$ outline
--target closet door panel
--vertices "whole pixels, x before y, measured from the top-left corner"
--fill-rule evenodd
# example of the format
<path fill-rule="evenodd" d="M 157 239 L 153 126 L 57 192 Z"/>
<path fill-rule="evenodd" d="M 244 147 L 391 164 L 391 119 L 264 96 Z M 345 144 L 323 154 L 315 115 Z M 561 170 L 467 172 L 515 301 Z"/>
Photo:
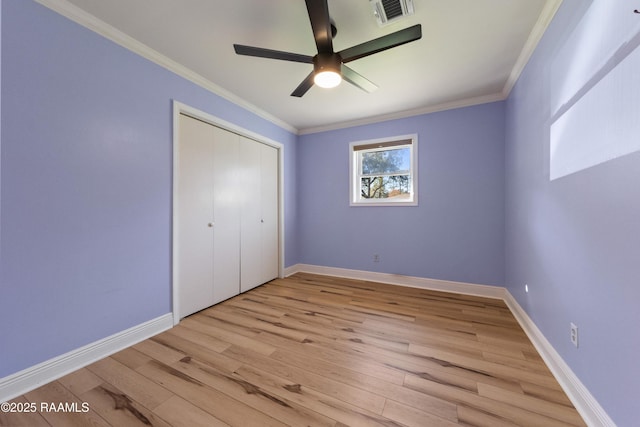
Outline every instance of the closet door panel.
<path fill-rule="evenodd" d="M 261 255 L 262 250 L 260 238 L 261 228 L 261 173 L 260 169 L 261 159 L 261 144 L 241 136 L 241 184 L 242 188 L 241 195 L 241 225 L 240 238 L 241 256 L 240 291 L 244 292 L 262 284 Z"/>
<path fill-rule="evenodd" d="M 261 144 L 261 245 L 261 271 L 262 275 L 261 280 L 261 284 L 278 277 L 279 250 L 278 233 L 279 228 L 278 217 L 278 206 L 279 202 L 278 197 L 279 176 L 278 171 L 278 152 L 276 148 L 267 145 Z"/>
<path fill-rule="evenodd" d="M 214 304 L 239 294 L 240 290 L 240 186 L 238 181 L 240 176 L 239 165 L 240 156 L 239 135 L 214 127 L 213 180 L 214 217 L 213 238 L 214 255 L 213 276 Z"/>
<path fill-rule="evenodd" d="M 178 210 L 178 228 L 176 236 L 178 267 L 177 275 L 180 287 L 179 302 L 179 314 L 181 318 L 207 307 L 213 304 L 213 228 L 209 226 L 213 219 L 213 144 L 213 127 L 187 116 L 180 116 L 180 144 L 178 156 L 179 169 L 178 186 Z"/>

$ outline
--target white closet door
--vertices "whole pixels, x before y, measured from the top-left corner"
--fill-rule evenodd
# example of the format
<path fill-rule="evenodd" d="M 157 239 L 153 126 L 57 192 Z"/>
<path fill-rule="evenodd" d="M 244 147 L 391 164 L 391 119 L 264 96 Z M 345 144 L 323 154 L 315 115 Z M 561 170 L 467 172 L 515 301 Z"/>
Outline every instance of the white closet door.
<path fill-rule="evenodd" d="M 178 168 L 176 172 L 177 193 L 174 201 L 177 205 L 175 242 L 177 259 L 175 265 L 178 284 L 178 314 L 181 318 L 253 288 L 278 276 L 279 253 L 278 248 L 279 225 L 278 220 L 278 150 L 181 114 L 179 125 Z"/>
<path fill-rule="evenodd" d="M 178 217 L 176 238 L 177 252 L 177 276 L 179 283 L 179 317 L 181 318 L 214 304 L 213 287 L 213 190 L 213 137 L 214 127 L 181 114 L 179 123 L 180 127 L 178 161 L 179 166 L 178 187 L 178 200 L 174 200 L 178 207 L 177 212 Z"/>
<path fill-rule="evenodd" d="M 241 258 L 240 291 L 244 292 L 262 284 L 262 271 L 261 222 L 262 218 L 261 211 L 261 144 L 241 136 L 241 183 L 242 187 L 241 218 Z"/>
<path fill-rule="evenodd" d="M 245 292 L 278 276 L 278 262 L 279 258 L 278 241 L 278 150 L 272 147 L 242 137 L 241 148 L 242 178 L 243 194 L 241 221 L 241 292 Z"/>
<path fill-rule="evenodd" d="M 213 239 L 214 255 L 213 280 L 214 294 L 214 304 L 239 294 L 240 288 L 240 194 L 241 189 L 238 181 L 240 174 L 239 168 L 240 152 L 240 139 L 239 135 L 214 127 L 214 137 L 213 141 L 214 151 L 213 155 L 214 215 Z"/>
<path fill-rule="evenodd" d="M 261 230 L 261 246 L 262 263 L 261 270 L 262 276 L 259 282 L 264 283 L 278 277 L 279 269 L 279 246 L 278 237 L 279 233 L 278 212 L 278 184 L 279 180 L 278 167 L 278 149 L 264 144 L 261 144 Z"/>

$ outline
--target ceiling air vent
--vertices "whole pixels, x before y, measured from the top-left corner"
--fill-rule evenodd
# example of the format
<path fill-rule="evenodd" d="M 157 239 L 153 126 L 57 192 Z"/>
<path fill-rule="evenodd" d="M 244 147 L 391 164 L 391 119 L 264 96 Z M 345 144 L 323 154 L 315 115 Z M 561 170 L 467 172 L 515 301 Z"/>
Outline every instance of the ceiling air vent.
<path fill-rule="evenodd" d="M 413 15 L 414 11 L 413 0 L 370 0 L 371 7 L 378 23 L 378 25 L 383 26 L 391 23 L 405 16 Z"/>

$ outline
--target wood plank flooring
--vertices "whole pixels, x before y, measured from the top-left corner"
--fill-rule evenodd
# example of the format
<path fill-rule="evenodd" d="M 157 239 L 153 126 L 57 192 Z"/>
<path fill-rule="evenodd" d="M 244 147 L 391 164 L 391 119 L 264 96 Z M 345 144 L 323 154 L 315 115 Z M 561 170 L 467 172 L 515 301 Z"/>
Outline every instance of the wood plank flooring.
<path fill-rule="evenodd" d="M 33 413 L 0 413 L 0 425 L 55 426 L 369 426 L 584 426 L 585 424 L 502 301 L 309 274 L 297 274 L 285 279 L 279 279 L 184 319 L 177 327 L 16 398 L 13 402 L 25 405 L 47 403 L 75 403 L 78 409 L 74 412 L 40 411 Z"/>

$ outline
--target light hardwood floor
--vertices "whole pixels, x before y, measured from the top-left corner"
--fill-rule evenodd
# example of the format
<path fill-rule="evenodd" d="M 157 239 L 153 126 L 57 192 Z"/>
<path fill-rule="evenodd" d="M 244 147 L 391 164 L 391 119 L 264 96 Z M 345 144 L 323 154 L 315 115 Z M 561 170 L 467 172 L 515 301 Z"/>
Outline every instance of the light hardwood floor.
<path fill-rule="evenodd" d="M 504 303 L 498 300 L 307 274 L 298 274 L 277 280 L 184 319 L 177 327 L 17 398 L 14 402 L 41 404 L 45 402 L 76 403 L 79 412 L 0 413 L 0 425 L 57 426 L 169 426 L 316 426 L 581 426 L 585 425 Z"/>

